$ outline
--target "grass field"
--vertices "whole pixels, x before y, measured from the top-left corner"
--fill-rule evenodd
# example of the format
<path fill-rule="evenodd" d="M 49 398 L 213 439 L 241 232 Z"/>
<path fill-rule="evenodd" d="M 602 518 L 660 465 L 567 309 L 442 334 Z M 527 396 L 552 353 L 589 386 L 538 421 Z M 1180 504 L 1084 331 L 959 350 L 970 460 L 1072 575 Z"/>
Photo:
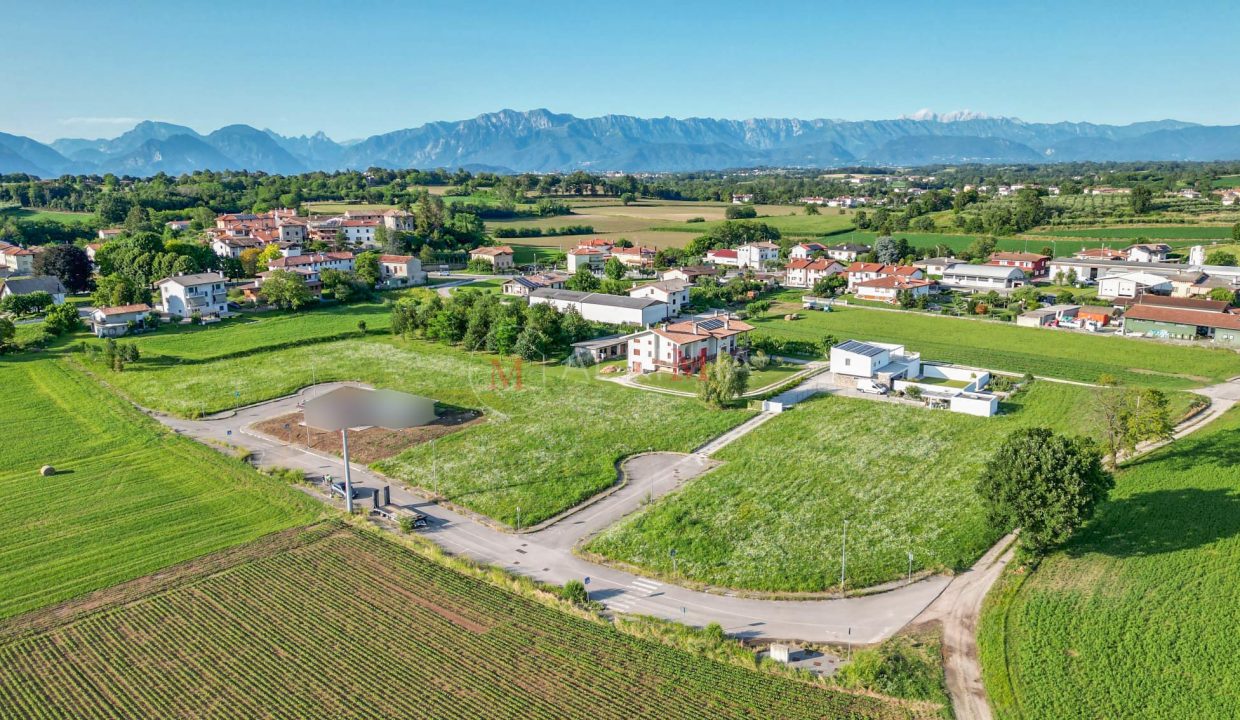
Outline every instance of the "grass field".
<path fill-rule="evenodd" d="M 483 410 L 486 422 L 429 444 L 418 446 L 381 463 L 382 470 L 404 481 L 439 492 L 451 501 L 513 525 L 519 508 L 523 524 L 532 524 L 574 505 L 609 486 L 615 479 L 614 461 L 647 448 L 687 451 L 749 417 L 749 411 L 713 412 L 694 399 L 646 393 L 594 380 L 591 371 L 560 366 L 525 365 L 518 388 L 512 359 L 501 360 L 508 386 L 494 372 L 493 357 L 428 343 L 372 337 L 298 347 L 207 362 L 180 364 L 172 357 L 140 361 L 120 373 L 109 373 L 108 379 L 142 405 L 185 415 L 216 411 L 285 395 L 316 381 L 357 380 L 426 396 L 450 405 Z"/>
<path fill-rule="evenodd" d="M 1023 373 L 1095 383 L 1102 374 L 1110 374 L 1126 383 L 1173 389 L 1182 389 L 1218 382 L 1240 374 L 1240 353 L 1228 349 L 1165 344 L 1129 338 L 1071 333 L 1019 327 L 1012 324 L 942 317 L 926 314 L 838 307 L 833 313 L 803 312 L 800 320 L 784 321 L 781 309 L 774 312 L 749 320 L 760 334 L 816 342 L 828 333 L 841 340 L 850 338 L 907 344 L 909 349 L 921 353 L 924 360 L 951 362 L 1016 373 Z"/>
<path fill-rule="evenodd" d="M 97 606 L 72 606 L 0 629 L 0 709 L 22 718 L 214 717 L 645 718 L 893 718 L 934 717 L 925 707 L 832 691 L 794 680 L 694 656 L 558 610 L 446 568 L 380 538 L 332 523 L 261 540 L 228 557 L 209 557 L 169 577 L 118 588 L 94 600 Z"/>
<path fill-rule="evenodd" d="M 82 213 L 31 208 L 0 208 L 0 217 L 10 217 L 22 220 L 49 220 L 64 224 L 81 224 L 91 220 L 95 217 L 92 213 Z"/>
<path fill-rule="evenodd" d="M 1119 227 L 1065 229 L 1035 231 L 1030 234 L 1058 237 L 1112 239 L 1132 240 L 1141 237 L 1153 240 L 1191 240 L 1232 239 L 1232 230 L 1230 225 L 1208 226 L 1194 225 L 1144 226 L 1133 226 L 1127 225 Z"/>
<path fill-rule="evenodd" d="M 521 265 L 537 263 L 544 264 L 549 262 L 551 258 L 559 256 L 575 245 L 575 240 L 583 236 L 573 236 L 560 238 L 518 238 L 496 239 L 497 243 L 501 242 L 510 246 L 514 252 L 514 263 Z M 558 245 L 546 245 L 545 243 L 565 240 L 565 250 L 561 250 Z M 528 241 L 533 242 L 540 241 L 545 244 L 525 244 L 513 241 Z M 574 241 L 570 246 L 569 241 Z"/>
<path fill-rule="evenodd" d="M 650 569 L 667 578 L 673 574 L 672 549 L 681 577 L 705 584 L 764 591 L 815 591 L 839 588 L 842 522 L 849 521 L 848 587 L 864 587 L 903 577 L 908 568 L 907 552 L 913 552 L 915 569 L 955 569 L 971 564 L 995 539 L 974 488 L 978 472 L 1004 437 L 1018 427 L 1041 425 L 1068 432 L 1087 432 L 1090 389 L 1039 381 L 1004 407 L 1001 416 L 983 418 L 861 399 L 821 396 L 773 419 L 716 454 L 726 464 L 603 532 L 587 548 L 594 553 Z"/>
<path fill-rule="evenodd" d="M 1227 176 L 1222 176 L 1214 180 L 1213 187 L 1221 189 L 1228 188 L 1235 188 L 1240 187 L 1240 175 L 1229 175 Z"/>
<path fill-rule="evenodd" d="M 4 393 L 0 395 L 0 418 L 4 419 L 5 441 L 0 447 L 0 491 L 6 499 L 0 506 L 0 617 L 5 617 L 150 573 L 165 566 L 310 520 L 319 511 L 311 500 L 259 474 L 241 462 L 167 432 L 119 398 L 56 358 L 21 356 L 4 360 Z M 59 471 L 53 477 L 40 477 L 37 470 L 46 463 Z"/>
<path fill-rule="evenodd" d="M 818 215 L 805 215 L 802 209 L 796 206 L 759 206 L 760 217 L 753 219 L 777 228 L 783 235 L 810 237 L 839 232 L 852 227 L 853 221 L 853 212 L 849 211 L 845 214 L 841 214 L 835 209 L 825 209 Z M 651 228 L 660 231 L 703 233 L 721 224 L 725 220 L 716 220 L 699 223 L 683 223 L 676 225 L 661 225 Z"/>
<path fill-rule="evenodd" d="M 641 375 L 636 378 L 635 382 L 644 386 L 674 390 L 693 393 L 697 393 L 699 382 L 697 376 L 676 375 L 669 373 L 660 372 Z M 760 371 L 751 369 L 749 375 L 748 390 L 754 391 L 774 385 L 786 380 L 791 376 L 805 369 L 802 365 L 785 364 L 778 366 L 772 366 Z"/>
<path fill-rule="evenodd" d="M 1240 609 L 1237 568 L 1240 564 L 1240 412 L 1234 410 L 1214 424 L 1134 463 L 1120 473 L 1110 501 L 1101 508 L 1094 522 L 1064 549 L 1043 561 L 1033 573 L 1009 572 L 988 598 L 978 633 L 985 679 L 997 718 L 1234 718 L 1240 716 Z"/>

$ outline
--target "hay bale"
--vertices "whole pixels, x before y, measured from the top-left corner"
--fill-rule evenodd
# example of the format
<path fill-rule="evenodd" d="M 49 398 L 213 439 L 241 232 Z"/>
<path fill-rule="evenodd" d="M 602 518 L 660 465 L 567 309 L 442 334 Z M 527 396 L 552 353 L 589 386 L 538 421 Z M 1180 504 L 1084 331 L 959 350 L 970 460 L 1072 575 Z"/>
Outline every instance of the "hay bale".
<path fill-rule="evenodd" d="M 54 467 L 49 465 L 45 465 L 41 467 L 39 472 L 41 476 L 45 477 L 49 477 L 55 475 L 56 471 Z"/>

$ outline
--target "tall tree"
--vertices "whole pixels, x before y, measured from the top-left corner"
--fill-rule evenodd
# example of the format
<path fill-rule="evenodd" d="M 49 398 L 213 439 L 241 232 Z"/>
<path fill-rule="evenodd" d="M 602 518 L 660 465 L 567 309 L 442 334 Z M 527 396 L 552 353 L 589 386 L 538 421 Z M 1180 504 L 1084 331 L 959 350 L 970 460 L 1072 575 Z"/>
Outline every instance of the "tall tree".
<path fill-rule="evenodd" d="M 728 353 L 720 353 L 715 361 L 705 366 L 703 376 L 699 383 L 699 398 L 713 407 L 722 408 L 745 393 L 748 382 L 748 368 L 740 364 Z"/>
<path fill-rule="evenodd" d="M 83 249 L 72 245 L 55 245 L 46 248 L 34 258 L 33 268 L 35 275 L 49 275 L 57 277 L 70 292 L 82 292 L 89 289 L 92 269 L 88 256 Z"/>

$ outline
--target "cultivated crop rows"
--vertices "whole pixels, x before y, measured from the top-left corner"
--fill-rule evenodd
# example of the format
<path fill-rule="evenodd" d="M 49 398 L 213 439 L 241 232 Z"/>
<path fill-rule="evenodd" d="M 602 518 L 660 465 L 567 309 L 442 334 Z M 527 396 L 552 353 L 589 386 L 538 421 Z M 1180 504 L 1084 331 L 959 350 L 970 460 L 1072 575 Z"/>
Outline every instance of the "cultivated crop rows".
<path fill-rule="evenodd" d="M 847 695 L 690 656 L 545 607 L 424 560 L 381 539 L 343 528 L 313 542 L 248 559 L 145 597 L 87 612 L 46 630 L 0 639 L 0 717 L 429 717 L 548 718 L 909 717 L 909 708 Z"/>

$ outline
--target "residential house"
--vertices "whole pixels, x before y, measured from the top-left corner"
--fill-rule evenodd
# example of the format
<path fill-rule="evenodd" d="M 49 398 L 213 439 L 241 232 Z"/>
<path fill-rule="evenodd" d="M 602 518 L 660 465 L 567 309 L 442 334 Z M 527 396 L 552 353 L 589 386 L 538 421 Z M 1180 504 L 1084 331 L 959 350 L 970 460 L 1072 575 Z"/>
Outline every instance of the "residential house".
<path fill-rule="evenodd" d="M 589 240 L 583 240 L 579 242 L 576 247 L 580 248 L 597 250 L 607 254 L 611 254 L 614 245 L 611 241 L 601 238 L 594 238 Z"/>
<path fill-rule="evenodd" d="M 726 266 L 739 267 L 740 262 L 738 254 L 735 249 L 713 249 L 707 251 L 705 258 L 705 262 L 719 266 Z"/>
<path fill-rule="evenodd" d="M 857 299 L 882 302 L 893 304 L 899 304 L 901 293 L 908 292 L 914 298 L 928 296 L 933 283 L 927 280 L 903 277 L 895 275 L 888 275 L 859 282 L 854 285 L 853 292 Z"/>
<path fill-rule="evenodd" d="M 804 258 L 796 258 L 790 260 L 785 267 L 784 285 L 788 287 L 811 288 L 821 279 L 844 272 L 844 266 L 834 260 L 827 258 L 808 259 Z"/>
<path fill-rule="evenodd" d="M 1015 267 L 1021 269 L 1028 278 L 1039 278 L 1046 275 L 1051 257 L 1037 253 L 1019 252 L 995 252 L 990 257 L 988 264 L 1003 267 Z"/>
<path fill-rule="evenodd" d="M 584 364 L 594 364 L 627 357 L 628 342 L 633 334 L 624 334 L 622 335 L 613 335 L 572 343 L 572 355 Z"/>
<path fill-rule="evenodd" d="M 1149 244 L 1135 244 L 1126 248 L 1128 262 L 1150 263 L 1153 262 L 1166 262 L 1171 249 L 1169 245 L 1161 243 L 1153 243 Z"/>
<path fill-rule="evenodd" d="M 921 362 L 920 354 L 908 351 L 901 345 L 849 340 L 832 347 L 830 354 L 830 365 L 832 381 L 838 386 L 853 388 L 880 385 L 896 391 L 908 392 L 915 387 L 923 403 L 932 408 L 946 408 L 953 412 L 985 417 L 994 416 L 998 411 L 998 398 L 994 394 L 983 391 L 990 381 L 990 372 L 973 368 Z"/>
<path fill-rule="evenodd" d="M 105 228 L 97 230 L 98 239 L 105 241 L 105 242 L 119 237 L 127 231 L 123 228 Z"/>
<path fill-rule="evenodd" d="M 1188 199 L 1198 199 L 1202 197 L 1202 195 L 1199 191 L 1189 188 L 1181 190 L 1178 194 L 1179 196 Z"/>
<path fill-rule="evenodd" d="M 567 270 L 573 274 L 583 267 L 587 268 L 592 272 L 601 272 L 610 254 L 596 248 L 585 248 L 579 247 L 567 252 Z"/>
<path fill-rule="evenodd" d="M 976 291 L 1006 291 L 1024 285 L 1026 280 L 1025 273 L 1020 268 L 960 263 L 945 269 L 939 281 L 942 285 L 956 289 Z"/>
<path fill-rule="evenodd" d="M 395 208 L 385 211 L 382 215 L 382 223 L 385 228 L 392 231 L 410 232 L 416 229 L 416 224 L 415 217 L 410 213 L 404 210 Z"/>
<path fill-rule="evenodd" d="M 921 373 L 920 354 L 907 352 L 903 345 L 848 340 L 832 347 L 829 356 L 830 371 L 837 377 L 837 383 L 840 376 L 878 380 L 886 385 L 897 379 L 918 377 Z"/>
<path fill-rule="evenodd" d="M 51 295 L 54 305 L 60 305 L 64 303 L 67 292 L 60 279 L 55 276 L 33 276 L 29 277 L 11 277 L 0 279 L 0 299 L 11 296 L 19 296 L 31 294 L 37 292 L 45 292 Z"/>
<path fill-rule="evenodd" d="M 295 270 L 300 269 L 318 273 L 329 269 L 344 272 L 353 272 L 355 265 L 355 255 L 350 252 L 336 252 L 320 253 L 316 252 L 302 255 L 294 255 L 272 259 L 268 263 L 268 270 Z"/>
<path fill-rule="evenodd" d="M 540 288 L 563 289 L 567 280 L 571 276 L 561 273 L 552 272 L 514 277 L 506 281 L 502 286 L 503 294 L 521 297 L 527 297 L 529 293 Z"/>
<path fill-rule="evenodd" d="M 30 275 L 33 271 L 33 262 L 36 253 L 30 249 L 20 247 L 0 240 L 0 269 L 7 270 L 9 275 Z"/>
<path fill-rule="evenodd" d="M 695 374 L 701 371 L 706 363 L 714 361 L 722 352 L 737 357 L 743 357 L 743 350 L 737 341 L 753 329 L 751 325 L 731 317 L 725 313 L 703 319 L 698 318 L 656 326 L 630 336 L 627 352 L 629 368 L 633 373 L 647 373 L 661 370 L 679 374 Z"/>
<path fill-rule="evenodd" d="M 103 246 L 103 243 L 90 243 L 85 246 L 85 252 L 92 266 L 97 266 L 97 254 Z M 0 245 L 4 245 L 1 242 Z"/>
<path fill-rule="evenodd" d="M 754 202 L 754 194 L 732 194 L 731 199 L 732 204 L 750 204 Z"/>
<path fill-rule="evenodd" d="M 859 255 L 870 253 L 871 249 L 868 245 L 846 243 L 826 247 L 826 253 L 827 257 L 843 262 L 847 262 L 851 263 L 856 261 Z"/>
<path fill-rule="evenodd" d="M 360 245 L 364 247 L 372 247 L 376 246 L 375 235 L 376 230 L 381 224 L 379 220 L 345 220 L 339 224 L 339 230 L 343 235 L 346 242 Z"/>
<path fill-rule="evenodd" d="M 804 259 L 809 259 L 820 254 L 825 254 L 828 246 L 815 242 L 796 244 L 789 252 L 789 260 Z"/>
<path fill-rule="evenodd" d="M 662 280 L 637 286 L 628 291 L 629 297 L 646 298 L 652 298 L 668 305 L 670 316 L 677 316 L 688 304 L 692 283 L 684 280 Z"/>
<path fill-rule="evenodd" d="M 250 236 L 235 237 L 231 236 L 217 236 L 212 240 L 211 245 L 213 252 L 220 257 L 238 259 L 246 249 L 260 249 L 264 246 L 262 242 Z"/>
<path fill-rule="evenodd" d="M 757 242 L 739 246 L 736 250 L 738 267 L 760 269 L 766 266 L 766 264 L 778 260 L 781 249 L 779 245 L 769 242 Z"/>
<path fill-rule="evenodd" d="M 1105 299 L 1130 298 L 1135 298 L 1145 293 L 1170 294 L 1172 290 L 1172 284 L 1171 280 L 1163 276 L 1140 272 L 1129 272 L 1106 276 L 1098 279 L 1098 297 Z"/>
<path fill-rule="evenodd" d="M 149 305 L 142 303 L 128 305 L 97 308 L 92 311 L 88 323 L 93 333 L 98 337 L 118 337 L 127 334 L 131 329 L 140 330 L 146 328 L 151 310 Z"/>
<path fill-rule="evenodd" d="M 646 268 L 653 267 L 656 249 L 652 247 L 642 247 L 638 246 L 629 248 L 623 247 L 613 247 L 611 251 L 611 257 L 617 258 L 621 263 L 627 267 L 631 267 Z"/>
<path fill-rule="evenodd" d="M 404 287 L 414 285 L 424 285 L 427 281 L 427 273 L 422 270 L 421 263 L 417 257 L 405 255 L 380 255 L 378 260 L 380 275 L 378 286 L 386 288 Z"/>
<path fill-rule="evenodd" d="M 920 280 L 924 279 L 924 273 L 921 269 L 914 266 L 888 265 L 880 263 L 853 262 L 845 270 L 848 277 L 848 291 L 852 291 L 858 283 L 888 276 L 900 277 L 909 280 L 913 279 Z"/>
<path fill-rule="evenodd" d="M 470 260 L 482 260 L 491 264 L 496 272 L 501 272 L 512 269 L 514 265 L 514 250 L 508 246 L 489 246 L 476 248 L 469 253 Z"/>
<path fill-rule="evenodd" d="M 188 220 L 173 220 L 165 223 L 165 226 L 170 230 L 174 232 L 181 232 L 190 229 L 192 223 Z"/>
<path fill-rule="evenodd" d="M 916 261 L 912 263 L 913 267 L 921 269 L 926 276 L 941 276 L 946 269 L 954 265 L 962 263 L 964 261 L 950 257 L 934 257 Z"/>
<path fill-rule="evenodd" d="M 674 279 L 685 280 L 691 283 L 697 283 L 700 278 L 714 278 L 718 276 L 720 272 L 718 267 L 707 265 L 698 265 L 696 266 L 687 266 L 665 270 L 660 274 L 660 278 L 664 280 L 670 280 Z"/>
<path fill-rule="evenodd" d="M 221 273 L 209 272 L 208 273 L 184 274 L 162 279 L 155 284 L 160 294 L 158 309 L 165 314 L 187 318 L 197 313 L 203 318 L 224 316 L 228 311 L 226 279 Z"/>
<path fill-rule="evenodd" d="M 585 320 L 618 325 L 635 325 L 643 327 L 666 319 L 672 315 L 670 306 L 653 298 L 632 297 L 599 293 L 578 292 L 565 289 L 539 288 L 529 292 L 527 296 L 530 304 L 550 304 L 562 313 L 575 308 Z"/>
<path fill-rule="evenodd" d="M 1072 256 L 1077 259 L 1090 260 L 1117 260 L 1126 261 L 1128 257 L 1128 253 L 1123 250 L 1102 247 L 1104 248 L 1083 248 L 1078 251 Z"/>

